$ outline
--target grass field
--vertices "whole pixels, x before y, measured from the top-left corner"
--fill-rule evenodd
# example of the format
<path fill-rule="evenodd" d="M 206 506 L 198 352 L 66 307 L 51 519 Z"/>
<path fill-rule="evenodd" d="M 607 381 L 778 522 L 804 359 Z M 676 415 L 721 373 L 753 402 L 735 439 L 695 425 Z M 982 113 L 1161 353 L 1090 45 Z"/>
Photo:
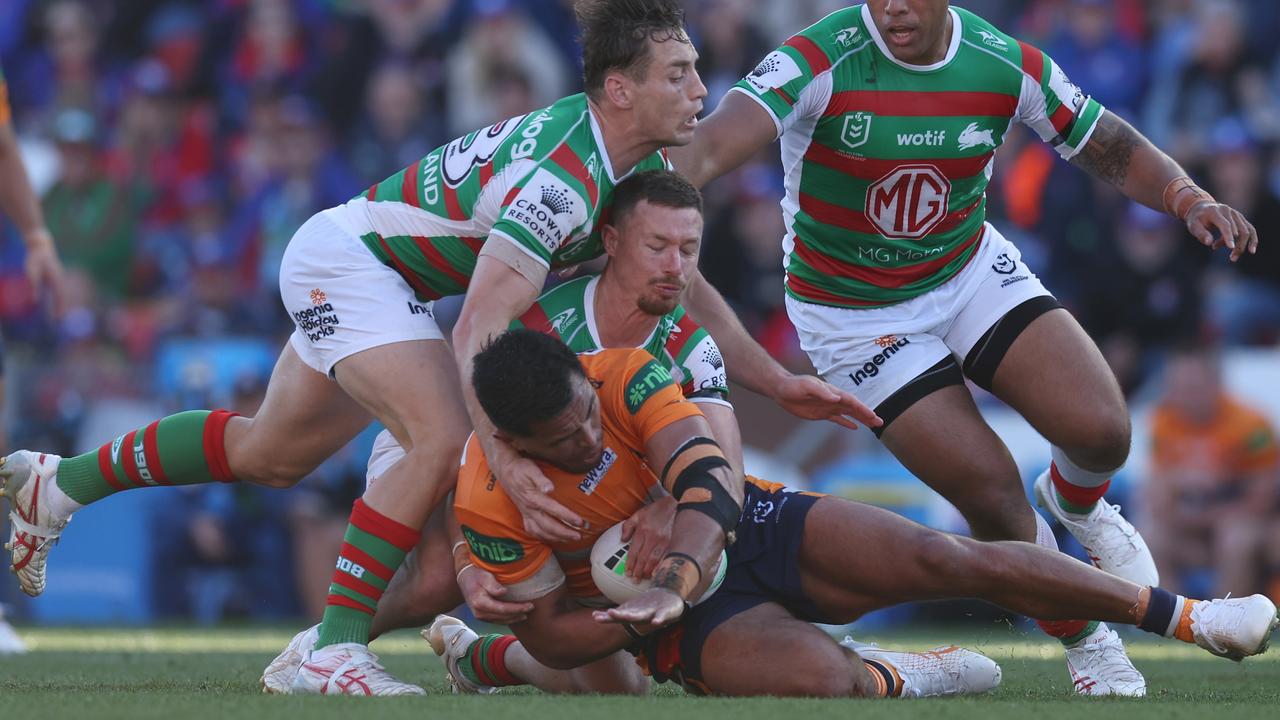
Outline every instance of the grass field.
<path fill-rule="evenodd" d="M 0 718 L 19 720 L 122 718 L 289 718 L 296 720 L 331 718 L 474 718 L 478 720 L 643 720 L 690 718 L 716 720 L 806 720 L 810 718 L 970 718 L 1024 720 L 1056 718 L 1193 718 L 1207 720 L 1276 717 L 1280 700 L 1280 651 L 1238 664 L 1210 656 L 1192 646 L 1131 636 L 1130 653 L 1148 680 L 1149 696 L 1143 700 L 1078 698 L 1071 692 L 1060 650 L 1032 635 L 997 626 L 987 634 L 943 629 L 871 638 L 887 646 L 924 649 L 945 639 L 978 649 L 1001 662 L 1005 682 L 995 694 L 980 698 L 924 701 L 837 701 L 688 698 L 669 686 L 659 687 L 651 698 L 555 697 L 512 688 L 493 697 L 449 696 L 440 664 L 416 635 L 404 633 L 381 639 L 373 646 L 389 669 L 401 678 L 426 684 L 430 697 L 373 699 L 263 696 L 257 684 L 261 669 L 288 641 L 292 633 L 277 629 L 32 629 L 22 633 L 33 651 L 22 657 L 0 659 Z"/>

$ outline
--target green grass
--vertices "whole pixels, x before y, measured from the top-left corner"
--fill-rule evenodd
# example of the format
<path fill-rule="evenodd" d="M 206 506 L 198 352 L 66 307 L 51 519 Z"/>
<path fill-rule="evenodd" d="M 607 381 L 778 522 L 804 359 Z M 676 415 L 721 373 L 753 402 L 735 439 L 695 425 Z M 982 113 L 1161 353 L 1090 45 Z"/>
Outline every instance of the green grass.
<path fill-rule="evenodd" d="M 982 651 L 1001 662 L 1005 682 L 995 694 L 979 698 L 927 701 L 839 701 L 688 698 L 669 686 L 659 687 L 651 698 L 554 697 L 516 688 L 493 697 L 449 696 L 439 663 L 414 634 L 402 633 L 378 641 L 374 647 L 390 670 L 402 678 L 426 684 L 430 697 L 377 699 L 263 696 L 256 685 L 262 668 L 287 642 L 292 633 L 275 629 L 30 629 L 23 633 L 33 652 L 18 658 L 0 658 L 0 719 L 29 720 L 120 718 L 287 718 L 294 720 L 333 718 L 474 718 L 478 720 L 648 720 L 675 718 L 750 720 L 952 718 L 1043 720 L 1050 718 L 1190 718 L 1216 720 L 1215 712 L 1229 713 L 1230 719 L 1275 717 L 1280 701 L 1280 652 L 1237 664 L 1210 656 L 1192 646 L 1131 636 L 1131 655 L 1147 677 L 1150 695 L 1143 700 L 1078 698 L 1071 692 L 1060 650 L 1037 637 L 994 626 L 988 633 L 940 629 L 872 638 L 887 646 L 921 649 L 941 641 L 957 642 Z"/>

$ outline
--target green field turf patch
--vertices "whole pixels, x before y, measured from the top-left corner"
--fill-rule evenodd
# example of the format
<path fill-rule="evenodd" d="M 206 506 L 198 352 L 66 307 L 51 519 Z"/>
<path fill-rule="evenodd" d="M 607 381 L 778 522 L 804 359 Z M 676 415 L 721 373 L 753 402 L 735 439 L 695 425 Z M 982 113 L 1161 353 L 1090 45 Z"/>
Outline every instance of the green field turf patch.
<path fill-rule="evenodd" d="M 106 630 L 42 629 L 23 632 L 33 652 L 21 657 L 0 658 L 0 717 L 32 720 L 110 718 L 287 718 L 291 720 L 320 720 L 326 718 L 475 718 L 479 720 L 645 720 L 691 718 L 714 720 L 973 718 L 998 720 L 1196 718 L 1229 712 L 1232 719 L 1274 717 L 1280 700 L 1280 653 L 1236 665 L 1183 644 L 1131 638 L 1131 653 L 1148 678 L 1150 696 L 1143 700 L 1076 698 L 1072 692 L 1060 651 L 1042 639 L 1002 628 L 982 633 L 941 629 L 871 638 L 887 646 L 919 649 L 952 641 L 983 651 L 1001 663 L 1005 681 L 997 693 L 983 698 L 928 701 L 815 701 L 690 698 L 665 685 L 648 698 L 551 697 L 520 689 L 491 697 L 449 696 L 440 663 L 413 633 L 399 633 L 374 644 L 389 669 L 401 678 L 425 684 L 430 697 L 375 699 L 262 696 L 257 684 L 261 669 L 293 636 L 288 631 L 255 629 L 167 630 L 117 629 Z"/>

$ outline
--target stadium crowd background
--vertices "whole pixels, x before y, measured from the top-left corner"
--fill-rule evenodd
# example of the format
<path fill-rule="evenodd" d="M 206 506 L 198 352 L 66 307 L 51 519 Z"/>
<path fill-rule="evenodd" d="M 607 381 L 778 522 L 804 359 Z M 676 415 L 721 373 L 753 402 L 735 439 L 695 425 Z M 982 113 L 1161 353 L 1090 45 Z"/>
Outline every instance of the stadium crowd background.
<path fill-rule="evenodd" d="M 225 407 L 252 414 L 277 351 L 292 327 L 278 300 L 279 257 L 294 230 L 314 212 L 342 202 L 459 134 L 546 104 L 580 87 L 571 0 L 8 0 L 0 5 L 0 56 L 25 157 L 68 272 L 66 312 L 52 320 L 25 282 L 22 245 L 8 227 L 0 251 L 0 319 L 4 327 L 9 445 L 72 454 L 169 411 L 193 407 Z M 959 3 L 1048 52 L 1075 82 L 1171 152 L 1204 187 L 1254 221 L 1263 243 L 1258 255 L 1233 266 L 1197 245 L 1172 219 L 1137 206 L 1067 165 L 1018 125 L 1000 152 L 988 199 L 990 216 L 1098 342 L 1133 402 L 1142 437 L 1152 407 L 1165 401 L 1164 367 L 1172 349 L 1190 344 L 1221 350 L 1229 386 L 1242 362 L 1262 384 L 1245 400 L 1279 421 L 1280 230 L 1280 4 L 1269 0 L 963 0 Z M 116 589 L 121 606 L 138 592 L 86 574 L 60 610 L 25 609 L 40 619 L 146 620 L 155 617 L 317 617 L 349 506 L 362 485 L 368 438 L 354 444 L 292 492 L 230 486 L 158 491 L 141 504 L 115 500 L 89 511 L 143 583 L 143 612 L 78 613 L 75 593 Z M 782 307 L 780 172 L 775 149 L 709 187 L 702 271 L 723 291 L 761 342 L 788 366 L 806 365 Z M 1255 545 L 1207 531 L 1173 538 L 1202 567 L 1167 583 L 1212 585 L 1223 542 L 1247 559 L 1252 587 L 1226 588 L 1241 594 L 1260 589 L 1280 563 L 1258 540 L 1280 527 L 1280 483 L 1273 441 L 1238 447 L 1229 438 L 1205 452 L 1191 474 L 1235 526 L 1248 514 Z M 687 0 L 689 19 L 711 105 L 777 43 L 843 3 L 826 0 Z M 745 438 L 775 452 L 760 459 L 815 478 L 889 478 L 862 494 L 944 526 L 950 521 L 914 500 L 904 471 L 889 469 L 870 436 L 799 427 L 762 407 L 758 418 L 744 409 Z M 1140 442 L 1120 492 L 1145 526 L 1158 532 L 1163 518 L 1144 506 L 1142 487 L 1167 481 Z M 1048 454 L 1013 429 L 1010 443 L 1032 476 Z M 1269 489 L 1234 504 L 1228 491 L 1245 474 L 1271 478 Z M 1209 384 L 1215 363 L 1188 372 L 1191 384 Z M 54 551 L 51 567 L 75 563 L 76 549 Z M 79 516 L 63 543 L 91 530 Z M 16 600 L 12 582 L 3 581 L 0 599 Z M 457 306 L 437 304 L 446 326 Z"/>

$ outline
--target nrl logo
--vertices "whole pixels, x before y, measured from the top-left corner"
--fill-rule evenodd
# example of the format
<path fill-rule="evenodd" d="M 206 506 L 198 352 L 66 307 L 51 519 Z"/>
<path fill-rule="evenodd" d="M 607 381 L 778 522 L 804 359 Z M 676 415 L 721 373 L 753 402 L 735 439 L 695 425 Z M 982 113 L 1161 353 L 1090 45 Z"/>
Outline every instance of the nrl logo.
<path fill-rule="evenodd" d="M 996 48 L 1003 49 L 1007 48 L 1008 43 L 1002 38 L 990 32 L 983 30 L 978 30 L 977 33 L 982 37 L 984 44 Z"/>
<path fill-rule="evenodd" d="M 866 110 L 846 114 L 840 140 L 849 148 L 856 148 L 865 144 L 869 140 L 870 128 L 874 114 Z"/>

